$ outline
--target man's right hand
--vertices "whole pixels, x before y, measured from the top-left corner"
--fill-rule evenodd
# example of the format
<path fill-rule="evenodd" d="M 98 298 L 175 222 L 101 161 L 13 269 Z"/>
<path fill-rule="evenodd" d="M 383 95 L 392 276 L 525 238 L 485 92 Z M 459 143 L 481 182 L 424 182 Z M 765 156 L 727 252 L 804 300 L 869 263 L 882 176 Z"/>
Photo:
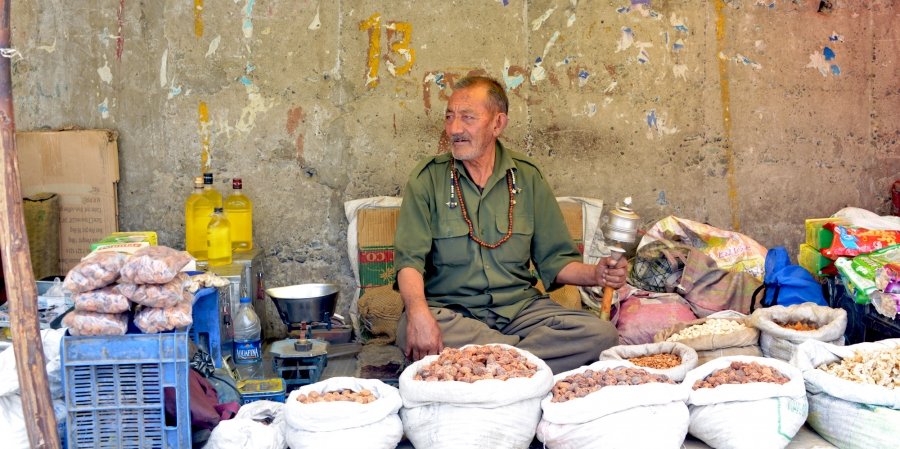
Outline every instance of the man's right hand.
<path fill-rule="evenodd" d="M 407 342 L 404 351 L 407 357 L 413 361 L 417 361 L 428 355 L 436 355 L 440 353 L 443 348 L 442 337 L 441 331 L 435 319 L 427 305 L 417 306 L 407 310 Z"/>

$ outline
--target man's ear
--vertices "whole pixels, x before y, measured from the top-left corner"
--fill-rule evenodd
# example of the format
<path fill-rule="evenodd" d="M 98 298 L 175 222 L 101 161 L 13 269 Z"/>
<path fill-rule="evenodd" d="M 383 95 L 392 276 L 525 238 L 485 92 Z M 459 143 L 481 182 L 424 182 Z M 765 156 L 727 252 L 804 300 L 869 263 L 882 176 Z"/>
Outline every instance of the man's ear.
<path fill-rule="evenodd" d="M 504 113 L 500 112 L 495 116 L 494 129 L 493 129 L 495 137 L 499 137 L 508 124 L 508 115 Z"/>

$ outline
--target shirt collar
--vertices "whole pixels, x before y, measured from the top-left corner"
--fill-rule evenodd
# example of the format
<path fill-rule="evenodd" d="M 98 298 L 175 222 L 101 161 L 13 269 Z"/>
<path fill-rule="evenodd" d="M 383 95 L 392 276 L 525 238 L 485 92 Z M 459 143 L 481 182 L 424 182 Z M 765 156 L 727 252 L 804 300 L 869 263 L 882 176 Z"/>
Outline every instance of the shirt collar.
<path fill-rule="evenodd" d="M 495 154 L 494 168 L 491 175 L 486 183 L 484 190 L 486 192 L 493 188 L 500 180 L 505 180 L 508 169 L 516 169 L 516 165 L 509 152 L 498 139 L 495 145 L 496 156 Z M 467 178 L 471 181 L 469 175 L 463 167 L 460 171 L 460 176 Z M 452 163 L 456 166 L 456 160 L 452 158 L 452 152 L 450 158 Z M 457 168 L 462 167 L 460 163 Z"/>

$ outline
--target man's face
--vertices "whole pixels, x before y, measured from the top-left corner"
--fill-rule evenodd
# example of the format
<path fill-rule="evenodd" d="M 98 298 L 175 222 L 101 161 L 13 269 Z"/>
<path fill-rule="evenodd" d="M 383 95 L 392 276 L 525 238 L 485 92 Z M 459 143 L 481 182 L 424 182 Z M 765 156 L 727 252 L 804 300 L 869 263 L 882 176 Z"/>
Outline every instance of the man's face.
<path fill-rule="evenodd" d="M 505 114 L 501 113 L 490 105 L 486 86 L 476 85 L 454 91 L 449 100 L 445 116 L 445 131 L 450 140 L 452 153 L 455 159 L 463 161 L 473 160 L 483 156 L 488 151 L 493 151 L 496 140 L 505 126 Z"/>

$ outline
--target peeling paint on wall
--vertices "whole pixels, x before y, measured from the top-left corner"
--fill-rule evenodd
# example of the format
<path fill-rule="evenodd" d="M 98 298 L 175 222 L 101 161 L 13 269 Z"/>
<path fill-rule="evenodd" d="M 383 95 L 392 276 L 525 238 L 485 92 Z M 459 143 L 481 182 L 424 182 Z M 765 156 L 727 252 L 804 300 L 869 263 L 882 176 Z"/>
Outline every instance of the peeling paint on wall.
<path fill-rule="evenodd" d="M 244 19 L 243 18 L 242 30 L 244 37 L 248 39 L 252 37 L 253 33 L 253 29 L 252 14 L 255 0 L 246 0 L 245 6 L 242 10 Z"/>
<path fill-rule="evenodd" d="M 97 68 L 97 72 L 100 78 L 103 82 L 107 84 L 111 84 L 113 76 L 110 68 L 104 56 L 104 66 Z"/>
<path fill-rule="evenodd" d="M 100 114 L 102 119 L 106 119 L 109 118 L 109 101 L 107 96 L 98 106 L 98 111 Z"/>
<path fill-rule="evenodd" d="M 207 105 L 204 101 L 200 101 L 198 105 L 198 130 L 201 146 L 201 152 L 200 156 L 201 162 L 201 173 L 209 172 L 211 163 L 210 140 L 209 114 Z"/>
<path fill-rule="evenodd" d="M 804 68 L 813 68 L 819 71 L 822 76 L 826 77 L 830 74 L 834 76 L 838 76 L 842 73 L 839 65 L 835 62 L 837 55 L 832 46 L 843 43 L 844 37 L 833 32 L 828 38 L 828 45 L 823 46 L 821 51 L 809 54 L 809 62 Z"/>
<path fill-rule="evenodd" d="M 159 74 L 159 84 L 161 88 L 165 88 L 167 84 L 167 63 L 168 49 L 165 49 L 162 55 Z"/>
<path fill-rule="evenodd" d="M 120 0 L 119 5 L 117 11 L 117 25 L 116 48 L 116 60 L 120 62 L 124 47 L 124 32 L 123 28 L 124 22 L 124 12 L 125 0 Z"/>
<path fill-rule="evenodd" d="M 316 12 L 316 13 L 313 19 L 308 26 L 307 29 L 315 31 L 321 28 L 321 24 L 320 17 L 319 8 L 317 5 Z"/>
<path fill-rule="evenodd" d="M 634 42 L 634 33 L 630 27 L 622 27 L 620 37 L 617 43 L 617 47 L 616 51 L 617 53 L 625 50 L 631 47 Z"/>
<path fill-rule="evenodd" d="M 503 77 L 505 86 L 507 91 L 511 91 L 515 89 L 521 85 L 524 81 L 525 78 L 523 74 L 511 75 L 511 68 L 509 59 L 505 58 L 504 62 Z"/>
<path fill-rule="evenodd" d="M 44 45 L 35 47 L 39 50 L 45 51 L 48 53 L 52 53 L 55 51 L 56 47 L 56 38 L 54 38 L 54 40 L 52 44 L 48 46 L 49 45 Z"/>
<path fill-rule="evenodd" d="M 535 31 L 539 30 L 544 23 L 556 9 L 556 7 L 553 7 L 544 12 L 543 14 L 531 22 L 532 30 Z"/>
<path fill-rule="evenodd" d="M 222 36 L 218 35 L 216 37 L 212 39 L 208 47 L 208 49 L 205 55 L 206 58 L 208 58 L 213 55 L 214 55 L 220 45 L 221 37 Z"/>

